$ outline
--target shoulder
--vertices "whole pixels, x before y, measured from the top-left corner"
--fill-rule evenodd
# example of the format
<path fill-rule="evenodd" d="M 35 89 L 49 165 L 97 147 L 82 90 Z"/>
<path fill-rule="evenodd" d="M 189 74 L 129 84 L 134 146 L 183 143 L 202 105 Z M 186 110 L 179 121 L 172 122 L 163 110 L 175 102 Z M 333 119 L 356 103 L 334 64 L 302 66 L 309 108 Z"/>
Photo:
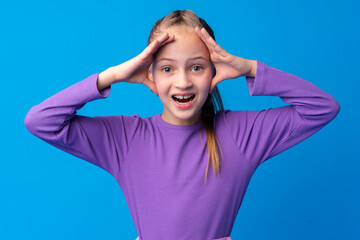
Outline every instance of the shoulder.
<path fill-rule="evenodd" d="M 135 115 L 118 115 L 100 116 L 95 116 L 95 118 L 106 121 L 110 123 L 119 123 L 119 121 L 122 122 L 127 123 L 138 122 L 143 121 L 144 117 L 139 116 L 138 114 L 133 114 Z"/>
<path fill-rule="evenodd" d="M 118 115 L 102 116 L 98 116 L 94 117 L 97 118 L 105 124 L 109 125 L 113 130 L 122 130 L 127 132 L 132 131 L 130 132 L 134 132 L 141 126 L 146 122 L 149 122 L 148 118 L 139 116 L 138 114 L 135 114 L 131 115 Z"/>
<path fill-rule="evenodd" d="M 230 110 L 219 110 L 216 114 L 214 120 L 214 125 L 215 129 L 224 128 L 229 128 L 229 122 L 228 120 L 229 114 L 232 114 L 232 111 Z"/>
<path fill-rule="evenodd" d="M 232 132 L 240 130 L 240 128 L 244 128 L 246 126 L 251 126 L 260 113 L 264 111 L 264 110 L 260 111 L 240 110 L 233 111 L 231 110 L 220 110 L 222 111 L 218 111 L 215 117 L 214 123 L 216 128 L 226 128 L 230 130 Z"/>
<path fill-rule="evenodd" d="M 225 123 L 227 124 L 234 120 L 238 119 L 245 118 L 249 112 L 250 111 L 239 111 L 225 110 L 221 110 L 217 112 L 215 118 L 215 122 L 217 122 L 221 124 Z"/>

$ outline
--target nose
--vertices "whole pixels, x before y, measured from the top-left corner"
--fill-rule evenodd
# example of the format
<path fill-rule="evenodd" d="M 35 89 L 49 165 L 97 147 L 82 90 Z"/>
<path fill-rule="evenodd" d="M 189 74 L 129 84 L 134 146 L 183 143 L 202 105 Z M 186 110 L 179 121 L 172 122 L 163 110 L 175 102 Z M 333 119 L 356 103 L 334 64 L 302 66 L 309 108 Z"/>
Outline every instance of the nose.
<path fill-rule="evenodd" d="M 174 86 L 180 89 L 187 89 L 192 87 L 193 85 L 191 78 L 191 77 L 188 76 L 185 71 L 179 71 L 178 76 L 177 74 L 176 79 L 174 83 Z"/>

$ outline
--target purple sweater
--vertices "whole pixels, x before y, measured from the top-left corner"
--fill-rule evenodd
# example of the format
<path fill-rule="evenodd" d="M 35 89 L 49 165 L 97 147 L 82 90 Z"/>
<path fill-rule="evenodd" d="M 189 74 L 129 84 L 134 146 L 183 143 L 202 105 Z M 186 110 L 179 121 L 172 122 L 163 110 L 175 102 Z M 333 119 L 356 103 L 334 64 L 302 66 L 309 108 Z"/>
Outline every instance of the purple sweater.
<path fill-rule="evenodd" d="M 215 179 L 211 163 L 209 170 L 207 183 L 204 182 L 208 156 L 205 131 L 201 123 L 190 125 L 173 125 L 164 121 L 159 114 L 146 118 L 136 114 L 132 116 L 122 115 L 89 117 L 76 114 L 87 102 L 107 98 L 111 90 L 111 85 L 99 92 L 97 88 L 97 73 L 59 92 L 37 105 L 32 107 L 27 114 L 24 122 L 27 129 L 33 134 L 53 146 L 98 166 L 111 174 L 117 181 L 124 195 L 137 231 L 142 240 L 160 240 L 165 239 L 188 240 L 205 240 L 229 236 L 249 182 L 256 169 L 261 163 L 299 143 L 321 129 L 335 117 L 340 110 L 340 105 L 332 96 L 326 93 L 313 84 L 294 75 L 276 69 L 257 61 L 256 77 L 246 77 L 246 82 L 251 96 L 278 96 L 289 105 L 257 111 L 219 111 L 215 118 L 215 135 L 220 143 L 223 156 L 220 160 L 220 174 Z"/>

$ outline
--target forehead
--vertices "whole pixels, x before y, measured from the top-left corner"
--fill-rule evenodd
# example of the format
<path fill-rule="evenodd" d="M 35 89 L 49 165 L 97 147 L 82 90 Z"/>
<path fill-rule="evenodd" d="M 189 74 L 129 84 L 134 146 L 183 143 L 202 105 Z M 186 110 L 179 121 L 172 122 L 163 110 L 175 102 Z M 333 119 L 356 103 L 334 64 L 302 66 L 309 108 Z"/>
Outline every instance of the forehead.
<path fill-rule="evenodd" d="M 175 40 L 160 47 L 156 53 L 155 61 L 159 61 L 163 58 L 170 58 L 175 60 L 179 60 L 190 58 L 196 56 L 201 56 L 205 58 L 205 59 L 209 59 L 209 52 L 206 45 L 196 33 L 194 30 L 190 29 L 171 28 L 166 30 L 169 34 L 175 34 Z"/>

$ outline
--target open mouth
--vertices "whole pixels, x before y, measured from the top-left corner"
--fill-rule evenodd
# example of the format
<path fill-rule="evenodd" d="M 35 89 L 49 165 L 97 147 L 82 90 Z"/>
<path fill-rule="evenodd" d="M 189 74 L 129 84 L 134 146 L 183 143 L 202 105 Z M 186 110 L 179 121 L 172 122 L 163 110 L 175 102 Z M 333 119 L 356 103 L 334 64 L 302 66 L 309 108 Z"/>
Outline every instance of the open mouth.
<path fill-rule="evenodd" d="M 190 96 L 184 96 L 180 97 L 172 96 L 172 97 L 176 103 L 181 104 L 179 105 L 184 105 L 188 104 L 194 100 L 195 96 L 196 95 L 192 95 Z"/>

